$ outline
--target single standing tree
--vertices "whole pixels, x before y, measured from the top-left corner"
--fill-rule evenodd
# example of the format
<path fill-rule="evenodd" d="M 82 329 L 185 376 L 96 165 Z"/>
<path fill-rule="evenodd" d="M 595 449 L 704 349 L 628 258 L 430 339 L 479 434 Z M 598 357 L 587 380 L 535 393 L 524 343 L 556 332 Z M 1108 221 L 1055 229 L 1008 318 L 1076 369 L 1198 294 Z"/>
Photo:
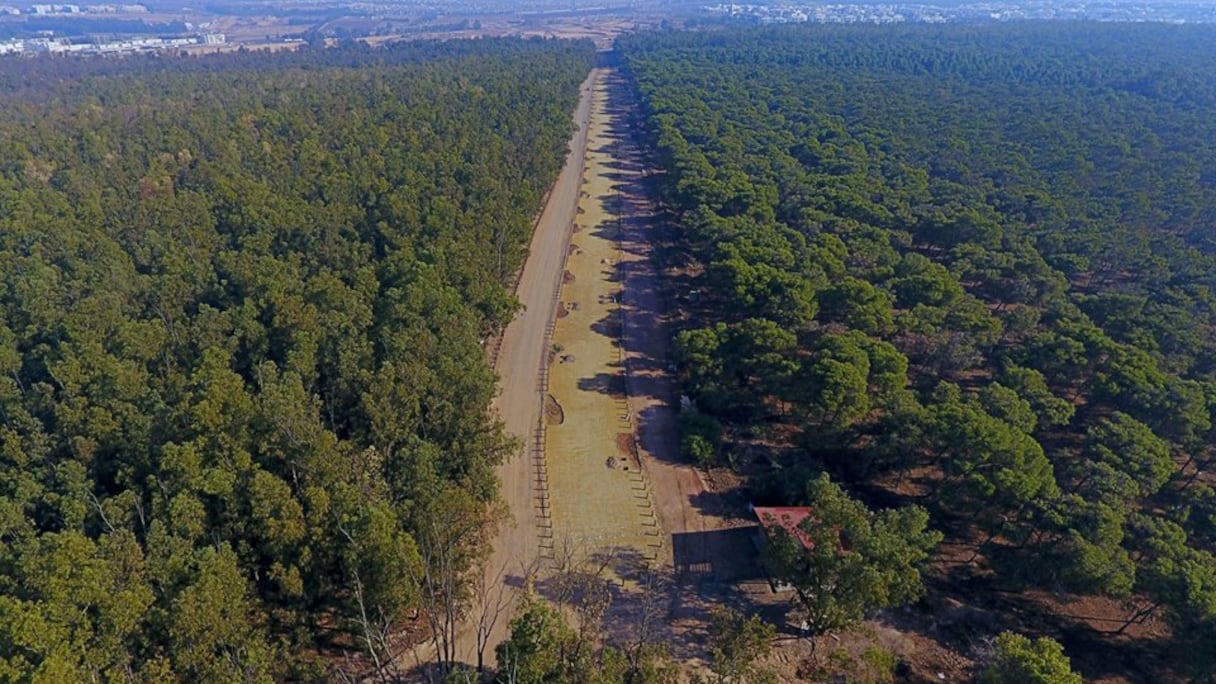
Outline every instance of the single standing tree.
<path fill-rule="evenodd" d="M 1084 455 L 1090 462 L 1107 464 L 1134 480 L 1141 496 L 1151 496 L 1161 489 L 1177 468 L 1171 456 L 1169 443 L 1159 437 L 1145 424 L 1124 413 L 1116 411 L 1108 418 L 1103 419 L 1088 430 L 1089 443 Z"/>
<path fill-rule="evenodd" d="M 1185 529 L 1171 521 L 1138 513 L 1129 520 L 1129 541 L 1137 560 L 1136 588 L 1151 597 L 1151 603 L 1137 610 L 1117 632 L 1121 633 L 1132 625 L 1141 623 L 1162 606 L 1168 607 L 1171 617 L 1179 627 L 1185 629 L 1216 620 L 1216 558 L 1209 551 L 1190 547 Z"/>
<path fill-rule="evenodd" d="M 1010 632 L 1005 632 L 998 636 L 995 643 L 996 649 L 993 661 L 980 677 L 981 684 L 1082 684 L 1082 677 L 1071 670 L 1069 659 L 1064 653 L 1061 645 L 1047 636 L 1032 640 L 1022 635 Z"/>
<path fill-rule="evenodd" d="M 776 681 L 775 675 L 756 663 L 770 654 L 772 642 L 776 635 L 775 627 L 764 622 L 756 615 L 746 618 L 737 612 L 729 609 L 718 609 L 712 615 L 710 631 L 711 670 L 720 684 L 768 684 Z"/>
<path fill-rule="evenodd" d="M 546 603 L 538 597 L 532 595 L 525 597 L 520 614 L 511 621 L 511 637 L 497 646 L 496 651 L 499 666 L 498 681 L 502 684 L 537 684 L 560 681 L 567 673 L 567 657 L 576 636 L 557 608 Z"/>
<path fill-rule="evenodd" d="M 924 592 L 919 568 L 942 537 L 941 533 L 927 529 L 928 513 L 917 506 L 874 513 L 848 495 L 824 474 L 808 483 L 808 501 L 813 513 L 798 524 L 798 535 L 779 525 L 767 525 L 769 538 L 764 554 L 765 564 L 775 578 L 792 586 L 811 632 L 820 633 L 844 627 L 861 618 L 869 610 L 907 603 L 919 597 Z"/>

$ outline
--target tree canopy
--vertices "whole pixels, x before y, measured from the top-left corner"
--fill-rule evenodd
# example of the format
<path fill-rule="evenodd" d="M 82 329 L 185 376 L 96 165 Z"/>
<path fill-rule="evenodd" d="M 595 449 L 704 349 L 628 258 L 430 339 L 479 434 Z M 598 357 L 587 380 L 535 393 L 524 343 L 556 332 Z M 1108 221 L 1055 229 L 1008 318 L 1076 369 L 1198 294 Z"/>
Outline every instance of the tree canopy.
<path fill-rule="evenodd" d="M 824 473 L 808 482 L 806 500 L 812 509 L 810 513 L 798 526 L 800 535 L 787 530 L 780 524 L 769 525 L 763 561 L 774 578 L 791 586 L 796 594 L 807 625 L 815 634 L 844 627 L 862 618 L 866 611 L 909 603 L 923 594 L 920 566 L 941 539 L 941 533 L 927 529 L 928 515 L 924 509 L 911 507 L 873 514 L 861 503 L 851 498 Z"/>
<path fill-rule="evenodd" d="M 444 556 L 458 580 L 477 555 L 488 506 L 498 494 L 493 469 L 514 446 L 488 412 L 495 381 L 479 341 L 510 319 L 517 305 L 506 285 L 523 258 L 535 212 L 563 162 L 578 88 L 594 58 L 589 42 L 486 40 L 192 58 L 7 61 L 0 73 L 0 615 L 0 678 L 43 680 L 256 681 L 327 676 L 316 654 L 374 644 L 368 637 L 401 622 L 433 597 L 440 529 L 457 534 L 462 551 Z"/>
<path fill-rule="evenodd" d="M 984 671 L 980 678 L 982 684 L 1080 684 L 1084 681 L 1079 674 L 1073 672 L 1060 644 L 1049 638 L 1042 637 L 1032 640 L 1020 634 L 1005 631 L 996 638 L 993 661 Z"/>
<path fill-rule="evenodd" d="M 972 566 L 996 588 L 1017 590 L 1029 585 L 1127 599 L 1129 625 L 1153 613 L 1172 619 L 1179 634 L 1211 632 L 1208 570 L 1216 544 L 1209 521 L 1216 379 L 1216 211 L 1216 32 L 1211 27 L 1028 22 L 962 26 L 781 26 L 629 35 L 618 42 L 626 70 L 641 94 L 648 134 L 660 164 L 659 193 L 673 220 L 674 258 L 700 294 L 687 302 L 676 346 L 682 389 L 716 425 L 717 450 L 731 455 L 768 451 L 777 474 L 756 473 L 754 491 L 779 503 L 802 504 L 805 479 L 824 472 L 871 510 L 921 506 L 952 543 L 974 547 Z M 1129 655 L 1126 670 L 1143 667 Z"/>

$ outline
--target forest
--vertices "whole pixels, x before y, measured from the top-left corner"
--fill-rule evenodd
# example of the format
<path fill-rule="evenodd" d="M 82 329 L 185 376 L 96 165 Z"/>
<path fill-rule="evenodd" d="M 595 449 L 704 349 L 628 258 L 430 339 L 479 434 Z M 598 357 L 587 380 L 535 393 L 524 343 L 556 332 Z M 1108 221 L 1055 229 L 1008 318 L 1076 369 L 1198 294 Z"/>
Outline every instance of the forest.
<path fill-rule="evenodd" d="M 930 619 L 943 597 L 972 606 L 1007 633 L 994 643 L 1009 659 L 983 681 L 1075 681 L 1066 657 L 1084 677 L 1125 676 L 1135 681 L 1211 681 L 1216 665 L 1216 467 L 1216 30 L 1205 27 L 1060 23 L 935 27 L 810 26 L 638 34 L 617 41 L 622 62 L 642 96 L 647 132 L 661 168 L 660 193 L 674 227 L 675 248 L 690 285 L 675 346 L 682 389 L 694 402 L 680 417 L 682 450 L 706 466 L 731 467 L 746 474 L 750 499 L 769 505 L 808 505 L 826 512 L 801 526 L 813 538 L 838 534 L 841 543 L 812 556 L 843 582 L 827 586 L 806 575 L 807 560 L 781 565 L 792 545 L 777 545 L 768 563 L 796 587 L 801 616 L 815 633 L 841 629 L 885 607 L 907 603 Z M 882 526 L 905 541 L 870 548 Z"/>
<path fill-rule="evenodd" d="M 487 38 L 480 41 L 183 58 L 138 56 L 127 60 L 4 60 L 0 72 L 0 681 L 230 681 L 322 680 L 362 671 L 393 656 L 387 635 L 410 623 L 450 619 L 497 514 L 494 466 L 516 447 L 489 412 L 496 381 L 481 344 L 516 311 L 509 283 L 523 261 L 534 218 L 565 158 L 579 86 L 595 59 L 591 43 Z"/>

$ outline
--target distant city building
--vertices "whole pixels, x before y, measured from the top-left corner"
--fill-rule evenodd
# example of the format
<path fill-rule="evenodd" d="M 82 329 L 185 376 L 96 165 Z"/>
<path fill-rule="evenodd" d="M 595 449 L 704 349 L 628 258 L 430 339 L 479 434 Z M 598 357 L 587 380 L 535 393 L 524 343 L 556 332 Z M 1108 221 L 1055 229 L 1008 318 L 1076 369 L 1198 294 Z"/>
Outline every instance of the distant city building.
<path fill-rule="evenodd" d="M 69 14 L 81 14 L 81 9 L 79 5 L 68 4 L 60 5 L 36 4 L 31 6 L 31 12 L 36 15 Z"/>
<path fill-rule="evenodd" d="M 226 36 L 222 34 L 205 34 L 197 36 L 172 38 L 144 37 L 135 37 L 106 42 L 86 43 L 73 43 L 66 38 L 48 37 L 0 42 L 0 55 L 9 54 L 122 54 L 142 52 L 153 52 L 202 44 L 209 45 L 226 44 Z"/>
<path fill-rule="evenodd" d="M 953 21 L 1068 20 L 1117 21 L 1166 21 L 1174 23 L 1216 23 L 1216 4 L 1208 2 L 1176 2 L 1172 0 L 1148 0 L 1132 3 L 1121 0 L 1060 0 L 1048 3 L 1031 0 L 932 0 L 928 2 L 903 3 L 863 2 L 826 3 L 805 0 L 788 4 L 746 4 L 722 3 L 702 8 L 708 13 L 738 21 L 763 24 L 814 22 L 823 23 L 941 23 Z"/>

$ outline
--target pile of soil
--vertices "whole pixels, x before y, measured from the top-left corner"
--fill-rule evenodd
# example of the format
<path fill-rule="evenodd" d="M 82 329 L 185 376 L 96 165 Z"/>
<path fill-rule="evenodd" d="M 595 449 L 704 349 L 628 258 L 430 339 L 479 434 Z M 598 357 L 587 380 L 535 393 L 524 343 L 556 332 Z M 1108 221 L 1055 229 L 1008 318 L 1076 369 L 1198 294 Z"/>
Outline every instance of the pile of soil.
<path fill-rule="evenodd" d="M 547 394 L 545 400 L 545 416 L 548 425 L 560 425 L 564 423 L 564 410 L 560 404 L 552 394 Z"/>
<path fill-rule="evenodd" d="M 638 454 L 636 442 L 633 433 L 627 432 L 617 433 L 615 442 L 617 447 L 622 453 L 627 454 L 635 462 L 638 458 Z"/>

